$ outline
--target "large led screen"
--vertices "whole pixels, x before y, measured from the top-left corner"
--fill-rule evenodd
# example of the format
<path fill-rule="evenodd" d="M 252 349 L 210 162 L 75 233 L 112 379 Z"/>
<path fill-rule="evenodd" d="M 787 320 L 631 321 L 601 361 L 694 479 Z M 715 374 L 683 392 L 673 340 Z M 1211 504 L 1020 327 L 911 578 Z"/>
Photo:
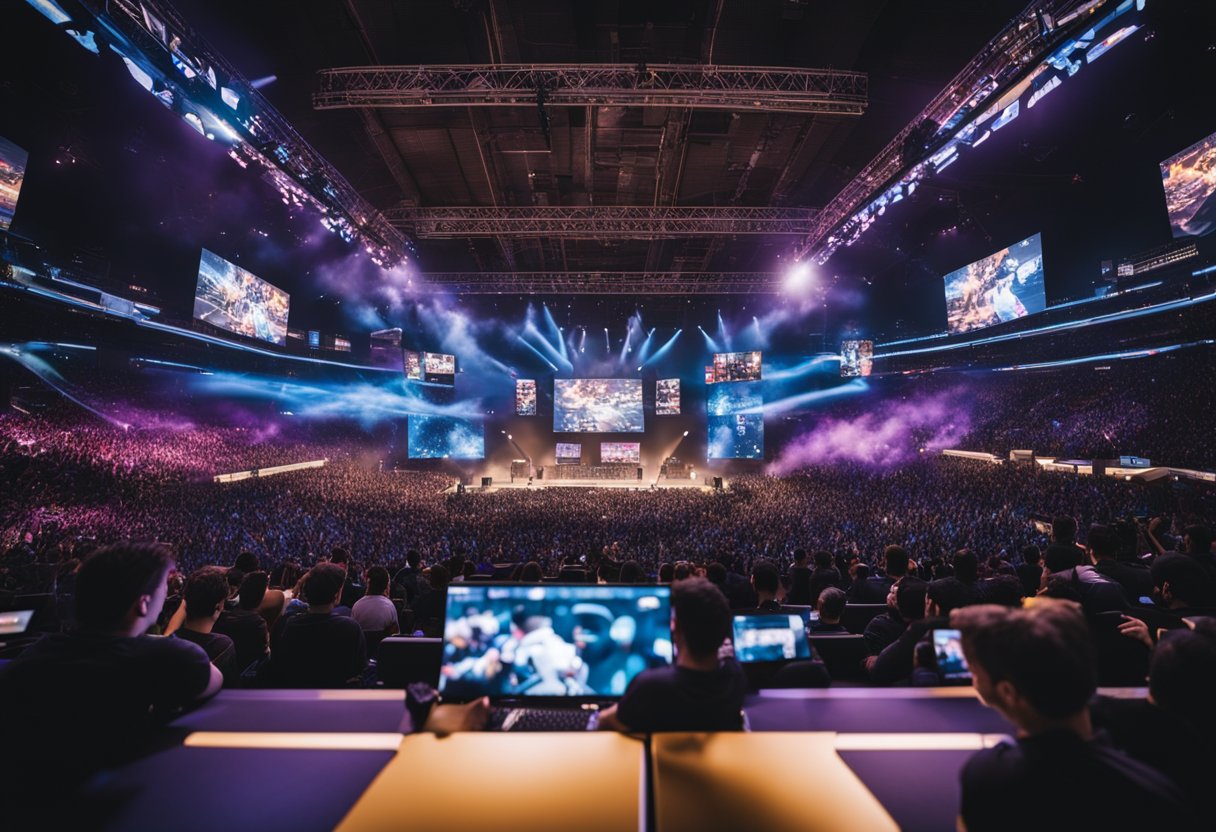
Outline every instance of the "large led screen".
<path fill-rule="evenodd" d="M 742 383 L 715 385 L 709 394 L 707 402 L 707 426 L 708 440 L 707 455 L 709 459 L 763 459 L 764 448 L 763 397 L 754 385 Z"/>
<path fill-rule="evenodd" d="M 412 415 L 407 418 L 407 456 L 412 459 L 431 459 L 440 458 L 463 459 L 484 459 L 484 431 L 482 423 L 457 417 Z"/>
<path fill-rule="evenodd" d="M 555 456 L 558 462 L 564 464 L 581 462 L 581 443 L 556 443 L 556 452 Z"/>
<path fill-rule="evenodd" d="M 520 379 L 516 381 L 515 402 L 516 416 L 535 416 L 537 411 L 537 395 L 536 380 L 531 380 Z"/>
<path fill-rule="evenodd" d="M 0 136 L 0 230 L 8 230 L 11 225 L 24 176 L 28 159 L 28 155 L 26 151 Z"/>
<path fill-rule="evenodd" d="M 680 415 L 681 410 L 680 379 L 661 379 L 656 381 L 656 416 L 665 416 Z"/>
<path fill-rule="evenodd" d="M 627 463 L 636 464 L 640 463 L 640 443 L 632 442 L 602 442 L 601 447 L 600 459 L 601 463 Z"/>
<path fill-rule="evenodd" d="M 556 379 L 555 383 L 554 432 L 642 432 L 644 428 L 642 384 L 641 379 Z"/>
<path fill-rule="evenodd" d="M 289 305 L 289 294 L 238 266 L 203 248 L 201 254 L 193 314 L 194 318 L 238 335 L 250 337 L 281 345 L 285 343 Z"/>
<path fill-rule="evenodd" d="M 871 375 L 873 360 L 873 342 L 869 340 L 854 340 L 850 339 L 842 341 L 841 354 L 841 366 L 840 373 L 841 377 L 865 377 Z"/>
<path fill-rule="evenodd" d="M 762 353 L 758 351 L 744 352 L 718 353 L 713 355 L 712 374 L 712 382 L 707 372 L 707 383 L 714 383 L 742 381 L 756 381 L 761 380 L 761 373 Z"/>
<path fill-rule="evenodd" d="M 951 334 L 962 333 L 1034 314 L 1046 309 L 1041 234 L 1036 235 L 1011 245 L 991 255 L 946 275 L 944 281 L 948 328 Z"/>
<path fill-rule="evenodd" d="M 1160 164 L 1171 230 L 1174 237 L 1205 235 L 1216 227 L 1216 134 L 1212 134 Z"/>

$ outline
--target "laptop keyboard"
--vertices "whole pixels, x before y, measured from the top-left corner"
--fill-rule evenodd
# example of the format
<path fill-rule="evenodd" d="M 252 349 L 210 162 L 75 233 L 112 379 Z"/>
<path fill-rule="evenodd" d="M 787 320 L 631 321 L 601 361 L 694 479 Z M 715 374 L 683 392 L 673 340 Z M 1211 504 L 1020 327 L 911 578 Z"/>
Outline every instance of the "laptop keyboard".
<path fill-rule="evenodd" d="M 561 732 L 594 730 L 598 721 L 598 711 L 578 708 L 566 709 L 507 708 L 492 708 L 486 729 L 492 731 Z"/>

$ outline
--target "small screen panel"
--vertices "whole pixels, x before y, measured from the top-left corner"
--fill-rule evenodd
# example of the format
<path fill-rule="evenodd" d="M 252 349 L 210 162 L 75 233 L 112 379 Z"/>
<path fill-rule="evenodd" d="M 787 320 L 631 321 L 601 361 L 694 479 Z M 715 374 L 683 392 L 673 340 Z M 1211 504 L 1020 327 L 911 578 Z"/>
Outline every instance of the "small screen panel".
<path fill-rule="evenodd" d="M 535 416 L 537 411 L 537 388 L 535 380 L 520 379 L 516 381 L 515 400 L 515 411 L 517 416 Z"/>
<path fill-rule="evenodd" d="M 718 353 L 713 355 L 712 373 L 713 383 L 717 383 L 741 381 L 761 381 L 762 352 L 758 351 L 744 352 Z"/>
<path fill-rule="evenodd" d="M 656 381 L 656 416 L 671 416 L 680 415 L 681 410 L 680 379 L 661 379 Z"/>
<path fill-rule="evenodd" d="M 841 348 L 841 366 L 840 373 L 841 377 L 866 377 L 871 375 L 873 362 L 873 342 L 869 340 L 843 340 Z"/>
<path fill-rule="evenodd" d="M 7 231 L 11 226 L 28 161 L 28 152 L 6 139 L 0 136 L 0 230 Z"/>
<path fill-rule="evenodd" d="M 1174 237 L 1206 235 L 1216 227 L 1216 132 L 1161 163 L 1161 170 L 1171 230 Z"/>
<path fill-rule="evenodd" d="M 755 385 L 748 383 L 716 384 L 711 391 L 707 401 L 707 430 L 708 434 L 707 455 L 709 459 L 763 459 L 764 452 L 763 397 Z"/>
<path fill-rule="evenodd" d="M 944 281 L 948 327 L 950 334 L 957 334 L 1009 321 L 1042 311 L 1046 308 L 1041 234 L 1036 234 L 945 276 Z"/>
<path fill-rule="evenodd" d="M 938 671 L 944 681 L 962 681 L 971 679 L 971 674 L 962 649 L 961 634 L 958 629 L 934 629 L 933 634 L 933 644 L 937 661 Z"/>
<path fill-rule="evenodd" d="M 559 464 L 577 464 L 581 462 L 581 443 L 557 443 L 555 457 Z"/>
<path fill-rule="evenodd" d="M 737 615 L 733 617 L 733 645 L 736 658 L 741 663 L 784 661 L 810 658 L 810 651 L 803 618 L 796 614 L 762 614 L 758 615 Z"/>
<path fill-rule="evenodd" d="M 195 297 L 193 317 L 232 333 L 281 345 L 285 344 L 290 297 L 287 293 L 238 266 L 203 248 L 201 253 Z"/>
<path fill-rule="evenodd" d="M 484 425 L 480 422 L 459 417 L 410 415 L 407 420 L 407 457 L 413 459 L 484 459 Z"/>
<path fill-rule="evenodd" d="M 600 463 L 627 463 L 636 464 L 640 463 L 640 443 L 632 442 L 603 442 L 601 446 Z"/>
<path fill-rule="evenodd" d="M 405 376 L 408 380 L 421 381 L 423 376 L 421 353 L 407 350 L 403 352 L 403 363 Z"/>

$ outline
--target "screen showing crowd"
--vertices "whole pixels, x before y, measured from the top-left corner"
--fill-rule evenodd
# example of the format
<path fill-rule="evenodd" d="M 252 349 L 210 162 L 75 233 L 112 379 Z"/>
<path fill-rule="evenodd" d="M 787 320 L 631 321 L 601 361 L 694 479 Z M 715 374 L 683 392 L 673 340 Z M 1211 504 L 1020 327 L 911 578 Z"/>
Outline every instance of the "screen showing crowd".
<path fill-rule="evenodd" d="M 841 350 L 841 377 L 866 377 L 871 375 L 873 360 L 873 342 L 869 340 L 843 340 Z"/>
<path fill-rule="evenodd" d="M 680 415 L 681 407 L 680 380 L 676 379 L 661 379 L 656 381 L 656 406 L 655 411 L 657 416 L 669 416 Z"/>
<path fill-rule="evenodd" d="M 555 383 L 554 432 L 600 432 L 605 433 L 640 432 L 644 430 L 642 384 L 641 379 L 556 379 Z"/>
<path fill-rule="evenodd" d="M 1161 163 L 1161 169 L 1171 230 L 1174 237 L 1206 235 L 1216 227 L 1216 134 L 1212 134 Z"/>
<path fill-rule="evenodd" d="M 0 136 L 0 230 L 9 230 L 13 219 L 28 160 L 28 153 L 10 141 Z"/>
<path fill-rule="evenodd" d="M 469 419 L 445 416 L 410 415 L 407 420 L 407 457 L 413 459 L 435 459 L 440 458 L 463 459 L 484 459 L 484 429 L 482 423 Z"/>
<path fill-rule="evenodd" d="M 577 464 L 581 462 L 581 443 L 557 443 L 555 458 L 559 464 Z"/>
<path fill-rule="evenodd" d="M 632 442 L 603 442 L 601 446 L 600 463 L 627 463 L 636 464 L 640 463 L 640 443 Z"/>
<path fill-rule="evenodd" d="M 707 402 L 707 428 L 708 436 L 707 455 L 709 459 L 762 459 L 764 451 L 763 398 L 759 391 L 747 383 L 717 385 L 709 394 Z"/>
<path fill-rule="evenodd" d="M 537 389 L 535 380 L 520 379 L 516 381 L 515 400 L 515 408 L 517 416 L 535 416 L 537 411 Z"/>
<path fill-rule="evenodd" d="M 948 274 L 944 278 L 948 331 L 952 334 L 962 333 L 1034 314 L 1046 309 L 1041 234 L 1036 234 L 982 259 Z"/>
<path fill-rule="evenodd" d="M 762 353 L 758 351 L 744 352 L 715 353 L 712 360 L 712 364 L 706 368 L 706 383 L 718 383 L 740 381 L 756 381 L 761 380 Z"/>
<path fill-rule="evenodd" d="M 650 586 L 475 586 L 452 584 L 447 591 L 447 610 L 439 688 L 445 697 L 458 701 L 483 696 L 615 696 L 623 694 L 630 681 L 644 669 L 670 664 L 672 657 L 670 625 L 670 588 Z"/>
<path fill-rule="evenodd" d="M 203 248 L 201 253 L 193 314 L 194 318 L 238 335 L 254 338 L 280 345 L 285 345 L 289 307 L 289 294 L 238 266 Z"/>

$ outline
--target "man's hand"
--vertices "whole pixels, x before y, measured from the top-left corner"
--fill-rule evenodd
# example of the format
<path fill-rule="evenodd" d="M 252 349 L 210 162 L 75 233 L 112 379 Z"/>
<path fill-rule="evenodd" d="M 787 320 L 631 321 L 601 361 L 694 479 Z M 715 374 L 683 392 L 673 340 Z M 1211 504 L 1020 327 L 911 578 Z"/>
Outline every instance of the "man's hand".
<path fill-rule="evenodd" d="M 483 697 L 475 701 L 460 705 L 442 704 L 436 705 L 431 711 L 424 726 L 424 731 L 442 735 L 465 731 L 478 731 L 484 729 L 489 717 L 490 705 L 488 697 Z"/>
<path fill-rule="evenodd" d="M 1140 619 L 1125 615 L 1122 615 L 1122 622 L 1118 627 L 1119 634 L 1141 641 L 1151 650 L 1154 646 L 1149 630 L 1148 624 Z"/>

